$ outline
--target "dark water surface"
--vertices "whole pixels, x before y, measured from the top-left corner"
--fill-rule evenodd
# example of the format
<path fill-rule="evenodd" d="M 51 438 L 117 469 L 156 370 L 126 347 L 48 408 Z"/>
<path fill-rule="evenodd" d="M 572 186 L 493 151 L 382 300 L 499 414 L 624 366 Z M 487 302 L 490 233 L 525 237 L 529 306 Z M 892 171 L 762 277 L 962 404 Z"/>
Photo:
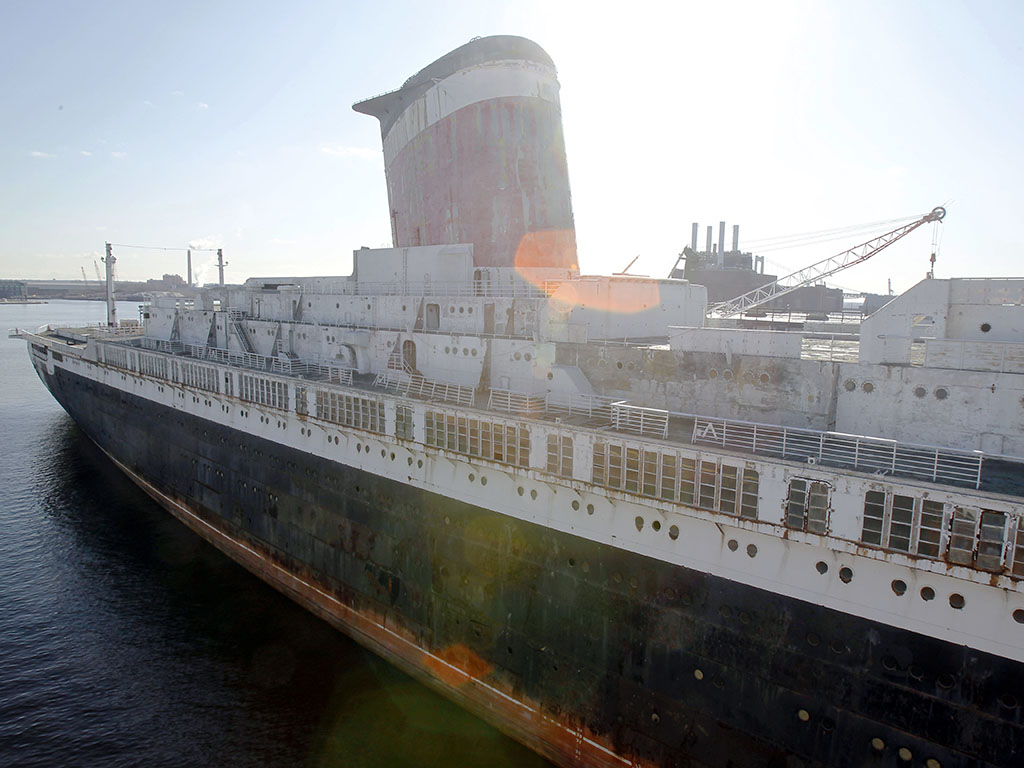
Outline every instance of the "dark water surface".
<path fill-rule="evenodd" d="M 105 459 L 45 390 L 30 366 L 24 341 L 5 338 L 8 328 L 101 321 L 105 307 L 96 302 L 51 302 L 45 305 L 0 305 L 0 599 L 0 766 L 548 766 L 537 756 L 424 687 L 286 599 L 195 536 L 156 505 Z M 119 303 L 120 317 L 136 317 L 137 304 Z"/>

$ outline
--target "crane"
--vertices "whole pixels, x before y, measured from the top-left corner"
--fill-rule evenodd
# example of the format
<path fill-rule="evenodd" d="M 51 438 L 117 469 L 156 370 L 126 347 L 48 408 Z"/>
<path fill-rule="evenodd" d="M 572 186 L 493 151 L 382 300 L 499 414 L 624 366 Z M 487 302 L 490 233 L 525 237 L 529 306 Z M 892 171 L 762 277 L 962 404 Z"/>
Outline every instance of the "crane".
<path fill-rule="evenodd" d="M 729 300 L 710 305 L 707 311 L 721 317 L 731 317 L 803 287 L 809 285 L 866 260 L 926 223 L 942 221 L 947 211 L 940 206 L 915 220 L 859 245 L 778 279 L 774 282 L 760 287 Z"/>
<path fill-rule="evenodd" d="M 80 266 L 83 280 L 83 283 L 87 283 L 88 281 L 84 267 L 85 266 Z"/>
<path fill-rule="evenodd" d="M 102 283 L 103 281 L 100 270 L 98 266 L 98 262 L 94 259 L 94 267 L 98 282 Z"/>

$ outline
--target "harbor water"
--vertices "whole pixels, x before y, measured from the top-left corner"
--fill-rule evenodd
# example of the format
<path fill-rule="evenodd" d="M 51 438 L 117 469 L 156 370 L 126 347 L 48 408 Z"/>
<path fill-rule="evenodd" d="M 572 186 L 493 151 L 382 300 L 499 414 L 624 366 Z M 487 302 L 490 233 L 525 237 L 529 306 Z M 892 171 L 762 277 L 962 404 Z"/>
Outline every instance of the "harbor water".
<path fill-rule="evenodd" d="M 143 494 L 98 451 L 47 392 L 32 369 L 23 340 L 6 338 L 7 328 L 94 323 L 104 319 L 105 306 L 97 302 L 55 301 L 38 305 L 0 304 L 0 438 L 0 763 L 4 766 L 347 766 L 540 766 L 548 764 L 525 748 L 445 700 L 289 601 L 194 535 Z M 121 318 L 137 317 L 137 304 L 119 302 Z"/>

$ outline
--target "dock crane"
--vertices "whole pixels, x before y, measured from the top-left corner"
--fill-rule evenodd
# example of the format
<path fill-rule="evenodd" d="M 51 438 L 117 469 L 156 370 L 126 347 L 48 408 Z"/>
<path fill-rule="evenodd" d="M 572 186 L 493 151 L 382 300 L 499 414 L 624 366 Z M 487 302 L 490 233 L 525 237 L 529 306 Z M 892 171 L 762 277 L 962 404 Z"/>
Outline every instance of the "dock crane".
<path fill-rule="evenodd" d="M 803 287 L 814 283 L 866 260 L 926 223 L 941 222 L 947 212 L 941 206 L 911 222 L 848 250 L 823 260 L 727 301 L 709 305 L 708 313 L 723 317 L 732 317 Z"/>

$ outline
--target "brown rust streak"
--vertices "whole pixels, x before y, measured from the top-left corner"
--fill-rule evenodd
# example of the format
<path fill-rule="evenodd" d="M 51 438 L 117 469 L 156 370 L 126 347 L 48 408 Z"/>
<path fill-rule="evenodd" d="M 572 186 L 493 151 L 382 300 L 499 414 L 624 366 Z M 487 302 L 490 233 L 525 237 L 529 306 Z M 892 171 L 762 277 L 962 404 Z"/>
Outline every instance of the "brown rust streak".
<path fill-rule="evenodd" d="M 426 685 L 450 699 L 503 732 L 562 767 L 593 766 L 600 768 L 653 765 L 634 756 L 617 754 L 609 741 L 574 722 L 545 713 L 539 702 L 528 702 L 484 679 L 491 670 L 490 665 L 467 649 L 453 646 L 437 654 L 419 646 L 413 634 L 393 622 L 393 616 L 358 611 L 343 603 L 324 590 L 274 563 L 269 556 L 233 538 L 201 518 L 179 502 L 165 495 L 111 456 L 112 461 L 151 497 L 206 541 L 318 616 Z"/>

